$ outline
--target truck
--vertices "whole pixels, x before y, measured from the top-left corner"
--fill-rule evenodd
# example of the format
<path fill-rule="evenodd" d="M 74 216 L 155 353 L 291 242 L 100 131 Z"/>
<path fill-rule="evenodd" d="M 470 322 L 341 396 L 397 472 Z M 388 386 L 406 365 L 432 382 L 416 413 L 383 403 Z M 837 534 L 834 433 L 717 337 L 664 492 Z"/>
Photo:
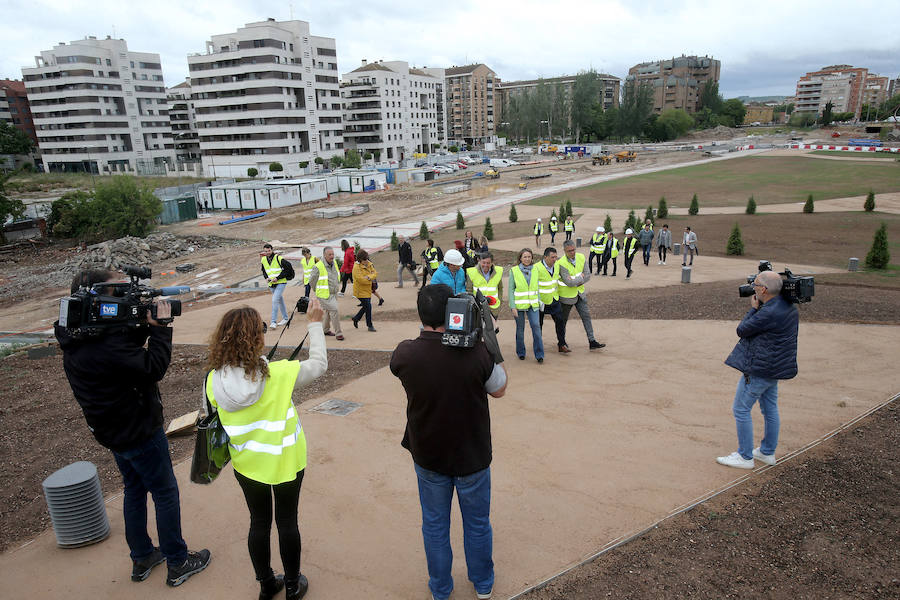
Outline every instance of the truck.
<path fill-rule="evenodd" d="M 592 154 L 592 165 L 608 165 L 612 162 L 612 157 L 607 153 L 598 153 L 596 154 Z"/>
<path fill-rule="evenodd" d="M 621 151 L 615 154 L 615 158 L 616 162 L 634 162 L 636 158 L 636 153 L 633 151 L 627 150 L 625 151 Z"/>

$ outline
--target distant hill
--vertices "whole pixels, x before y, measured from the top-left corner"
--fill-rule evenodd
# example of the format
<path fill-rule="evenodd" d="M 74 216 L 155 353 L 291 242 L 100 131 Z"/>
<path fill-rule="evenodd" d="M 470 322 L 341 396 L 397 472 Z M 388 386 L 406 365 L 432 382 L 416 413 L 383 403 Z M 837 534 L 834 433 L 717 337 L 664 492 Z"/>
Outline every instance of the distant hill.
<path fill-rule="evenodd" d="M 789 96 L 758 96 L 754 97 L 746 96 L 738 96 L 737 99 L 746 104 L 752 102 L 763 103 L 772 102 L 781 103 Z"/>

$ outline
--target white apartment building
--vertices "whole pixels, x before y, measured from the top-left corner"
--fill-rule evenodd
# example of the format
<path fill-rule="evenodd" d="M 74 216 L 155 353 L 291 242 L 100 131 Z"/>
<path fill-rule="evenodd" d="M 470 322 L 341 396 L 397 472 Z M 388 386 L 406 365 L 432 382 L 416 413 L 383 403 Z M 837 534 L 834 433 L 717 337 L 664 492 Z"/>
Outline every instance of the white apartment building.
<path fill-rule="evenodd" d="M 232 33 L 213 36 L 206 44 L 206 54 L 188 55 L 192 97 L 204 171 L 207 175 L 229 177 L 246 177 L 248 168 L 256 168 L 261 175 L 268 175 L 270 163 L 279 162 L 288 176 L 305 172 L 299 165 L 304 162 L 313 168 L 316 158 L 326 159 L 343 153 L 340 93 L 335 39 L 310 35 L 309 23 L 302 21 L 268 21 L 250 23 Z"/>
<path fill-rule="evenodd" d="M 176 154 L 176 161 L 181 165 L 200 161 L 200 152 L 199 139 L 195 122 L 195 112 L 191 92 L 190 77 L 183 82 L 167 89 L 166 93 L 174 147 Z"/>
<path fill-rule="evenodd" d="M 370 151 L 376 160 L 402 160 L 416 154 L 436 151 L 446 144 L 446 125 L 443 107 L 443 69 L 417 69 L 402 61 L 377 61 L 370 64 L 364 59 L 360 67 L 342 76 L 341 90 L 343 111 L 345 149 L 356 149 L 362 154 Z"/>
<path fill-rule="evenodd" d="M 175 156 L 159 54 L 128 51 L 125 39 L 89 38 L 68 43 L 62 43 L 34 58 L 36 66 L 22 69 L 40 149 L 46 170 L 105 173 L 165 174 L 166 165 L 174 165 Z"/>

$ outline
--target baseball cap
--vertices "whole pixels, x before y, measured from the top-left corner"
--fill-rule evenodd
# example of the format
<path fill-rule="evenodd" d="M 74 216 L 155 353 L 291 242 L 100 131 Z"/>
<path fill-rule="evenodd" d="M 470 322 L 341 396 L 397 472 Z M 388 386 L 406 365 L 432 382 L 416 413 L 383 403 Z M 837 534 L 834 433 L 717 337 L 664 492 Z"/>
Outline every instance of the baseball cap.
<path fill-rule="evenodd" d="M 465 263 L 461 253 L 457 250 L 453 249 L 445 253 L 444 258 L 444 262 L 451 265 L 457 266 L 461 266 Z"/>

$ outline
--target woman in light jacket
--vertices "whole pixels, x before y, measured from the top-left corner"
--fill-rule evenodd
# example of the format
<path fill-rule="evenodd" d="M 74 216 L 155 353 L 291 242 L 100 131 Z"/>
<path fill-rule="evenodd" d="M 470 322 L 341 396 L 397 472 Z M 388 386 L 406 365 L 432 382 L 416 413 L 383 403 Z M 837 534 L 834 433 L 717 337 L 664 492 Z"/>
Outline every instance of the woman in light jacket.
<path fill-rule="evenodd" d="M 365 316 L 368 331 L 372 332 L 376 331 L 372 322 L 372 306 L 371 302 L 373 293 L 373 284 L 377 277 L 377 271 L 372 263 L 366 250 L 360 250 L 353 268 L 353 295 L 361 302 L 361 307 L 357 314 L 352 318 L 353 325 L 356 329 L 360 320 Z"/>
<path fill-rule="evenodd" d="M 210 340 L 208 366 L 210 370 L 204 382 L 204 395 L 218 411 L 220 420 L 229 437 L 229 449 L 236 478 L 244 494 L 250 514 L 248 549 L 256 577 L 260 584 L 259 600 L 270 600 L 284 587 L 288 600 L 300 600 L 308 590 L 308 580 L 300 571 L 301 541 L 298 524 L 299 495 L 307 461 L 305 435 L 292 401 L 293 390 L 311 382 L 327 370 L 325 339 L 321 323 L 324 313 L 316 298 L 312 298 L 307 313 L 309 340 L 309 359 L 304 361 L 279 360 L 269 363 L 263 354 L 266 324 L 256 310 L 247 306 L 230 310 L 223 316 Z M 275 522 L 278 530 L 279 546 L 284 575 L 275 575 L 271 567 L 270 537 L 273 514 L 273 495 Z"/>
<path fill-rule="evenodd" d="M 657 241 L 659 261 L 658 264 L 665 265 L 666 261 L 667 252 L 672 249 L 672 243 L 671 232 L 669 229 L 668 224 L 665 224 L 660 230 L 657 235 Z"/>

